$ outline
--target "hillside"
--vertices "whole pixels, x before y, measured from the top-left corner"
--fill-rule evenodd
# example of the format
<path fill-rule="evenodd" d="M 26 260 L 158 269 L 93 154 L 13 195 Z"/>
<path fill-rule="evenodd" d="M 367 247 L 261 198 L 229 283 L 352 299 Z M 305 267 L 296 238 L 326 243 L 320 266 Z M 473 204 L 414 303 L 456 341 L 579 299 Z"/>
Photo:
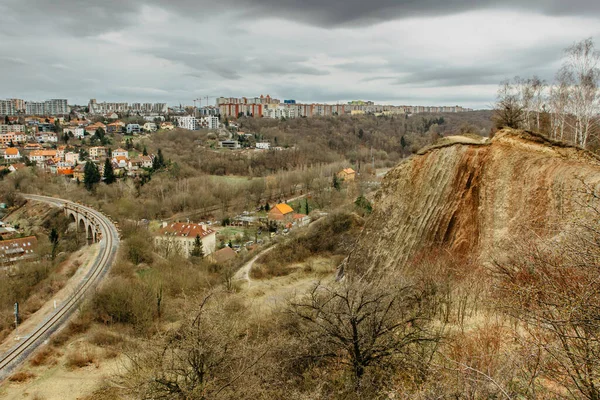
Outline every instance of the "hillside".
<path fill-rule="evenodd" d="M 586 184 L 596 187 L 600 181 L 600 161 L 591 153 L 548 140 L 540 136 L 522 131 L 502 130 L 491 140 L 474 141 L 471 137 L 458 137 L 446 138 L 439 145 L 430 147 L 402 163 L 388 173 L 376 198 L 374 211 L 347 263 L 347 271 L 355 271 L 388 268 L 399 268 L 412 258 L 438 248 L 446 249 L 451 253 L 485 261 L 490 259 L 492 250 L 513 240 L 518 241 L 528 235 L 549 236 L 555 233 L 559 223 L 569 220 L 577 214 L 578 204 L 576 195 Z"/>

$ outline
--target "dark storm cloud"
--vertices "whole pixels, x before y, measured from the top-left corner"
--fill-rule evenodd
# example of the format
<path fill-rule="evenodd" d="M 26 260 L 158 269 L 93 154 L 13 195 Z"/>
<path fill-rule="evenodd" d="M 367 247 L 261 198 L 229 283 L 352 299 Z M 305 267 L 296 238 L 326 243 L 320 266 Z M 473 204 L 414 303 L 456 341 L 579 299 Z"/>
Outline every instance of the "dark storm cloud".
<path fill-rule="evenodd" d="M 20 16 L 24 19 L 37 20 L 51 19 L 57 29 L 66 29 L 74 33 L 84 34 L 92 34 L 109 30 L 131 23 L 133 15 L 145 5 L 151 5 L 169 10 L 180 15 L 195 16 L 200 21 L 209 16 L 208 9 L 213 13 L 227 12 L 252 17 L 278 17 L 322 27 L 347 27 L 362 26 L 409 17 L 425 17 L 445 15 L 468 11 L 494 8 L 531 11 L 551 15 L 588 16 L 600 14 L 600 0 L 505 0 L 501 2 L 494 0 L 349 0 L 338 1 L 324 0 L 224 0 L 217 2 L 205 0 L 108 0 L 4 0 L 7 2 L 4 8 L 11 11 L 10 17 Z"/>
<path fill-rule="evenodd" d="M 408 17 L 423 17 L 444 15 L 478 9 L 494 8 L 524 10 L 533 11 L 551 15 L 570 15 L 587 16 L 600 13 L 600 2 L 596 0 L 505 0 L 501 2 L 494 0 L 373 0 L 367 1 L 361 0 L 328 1 L 320 0 L 223 0 L 218 4 L 234 9 L 245 9 L 254 14 L 265 14 L 293 20 L 302 20 L 307 23 L 324 27 L 341 26 L 366 25 Z M 173 6 L 186 3 L 189 7 L 193 2 L 189 1 L 177 2 L 172 2 Z"/>

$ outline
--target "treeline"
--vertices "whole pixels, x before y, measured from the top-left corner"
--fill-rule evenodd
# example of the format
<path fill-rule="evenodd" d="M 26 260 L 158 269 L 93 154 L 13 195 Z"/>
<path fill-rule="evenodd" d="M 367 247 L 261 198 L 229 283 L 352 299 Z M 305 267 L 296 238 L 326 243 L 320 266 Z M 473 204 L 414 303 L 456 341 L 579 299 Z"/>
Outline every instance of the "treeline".
<path fill-rule="evenodd" d="M 595 47 L 592 38 L 577 43 L 566 49 L 563 63 L 553 82 L 549 83 L 536 76 L 529 78 L 516 78 L 503 82 L 499 88 L 494 120 L 497 128 L 506 127 L 534 130 L 545 134 L 552 139 L 564 141 L 588 149 L 597 150 L 600 144 L 600 53 Z"/>

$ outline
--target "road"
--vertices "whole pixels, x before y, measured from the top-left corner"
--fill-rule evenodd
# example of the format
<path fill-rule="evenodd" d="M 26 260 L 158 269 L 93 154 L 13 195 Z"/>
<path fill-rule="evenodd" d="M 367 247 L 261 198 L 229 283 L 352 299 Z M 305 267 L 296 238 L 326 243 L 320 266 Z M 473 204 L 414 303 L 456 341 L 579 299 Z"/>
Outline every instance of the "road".
<path fill-rule="evenodd" d="M 102 235 L 98 255 L 89 271 L 77 285 L 70 297 L 64 300 L 61 304 L 57 304 L 57 308 L 41 323 L 25 336 L 14 346 L 4 354 L 0 356 L 0 379 L 6 378 L 8 374 L 18 366 L 39 346 L 46 341 L 49 337 L 66 323 L 76 310 L 86 294 L 100 282 L 114 262 L 119 245 L 119 234 L 115 226 L 108 217 L 91 208 L 76 204 L 80 208 L 95 216 L 99 224 Z M 42 202 L 59 208 L 68 203 L 75 204 L 69 201 L 45 196 L 23 194 L 23 197 L 29 200 Z"/>
<path fill-rule="evenodd" d="M 256 262 L 258 258 L 272 250 L 275 246 L 268 248 L 260 253 L 254 257 L 237 271 L 234 275 L 233 280 L 235 281 L 244 280 L 250 283 L 251 281 L 250 276 L 250 272 L 254 263 Z"/>

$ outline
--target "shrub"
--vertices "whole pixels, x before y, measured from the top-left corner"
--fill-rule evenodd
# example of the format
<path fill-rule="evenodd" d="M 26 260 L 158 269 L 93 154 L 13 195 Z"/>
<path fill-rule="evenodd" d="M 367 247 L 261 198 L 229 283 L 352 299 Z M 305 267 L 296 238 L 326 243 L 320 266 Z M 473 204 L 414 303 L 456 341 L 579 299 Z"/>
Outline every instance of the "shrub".
<path fill-rule="evenodd" d="M 87 366 L 96 362 L 96 358 L 94 354 L 88 350 L 82 351 L 78 350 L 72 352 L 67 355 L 66 366 L 71 369 L 80 368 Z"/>
<path fill-rule="evenodd" d="M 12 382 L 20 382 L 18 383 L 24 382 L 36 376 L 33 373 L 29 372 L 21 371 L 23 372 L 18 372 L 12 375 L 7 379 Z"/>

